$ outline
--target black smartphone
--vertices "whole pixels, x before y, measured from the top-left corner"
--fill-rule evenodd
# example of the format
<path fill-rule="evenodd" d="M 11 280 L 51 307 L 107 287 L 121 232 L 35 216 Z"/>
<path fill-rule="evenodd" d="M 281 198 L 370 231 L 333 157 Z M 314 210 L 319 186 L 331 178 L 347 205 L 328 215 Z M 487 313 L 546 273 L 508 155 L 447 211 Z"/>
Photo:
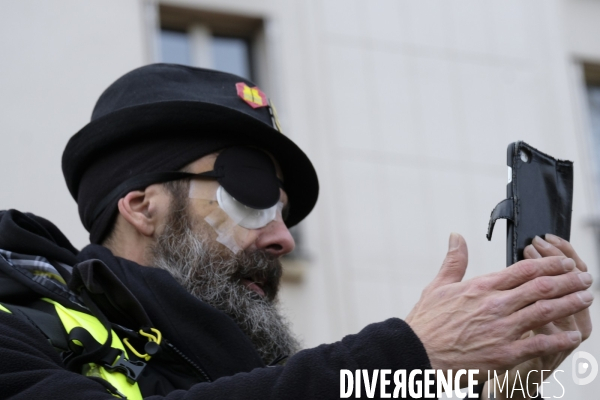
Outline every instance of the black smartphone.
<path fill-rule="evenodd" d="M 535 235 L 543 237 L 549 232 L 566 240 L 570 240 L 573 188 L 573 162 L 556 159 L 538 150 L 522 141 L 509 144 L 507 151 L 508 178 L 507 191 L 507 198 L 498 204 L 492 213 L 488 230 L 488 240 L 491 240 L 493 227 L 496 220 L 502 218 L 507 219 L 507 266 L 524 259 L 523 252 L 524 248 L 531 243 Z"/>

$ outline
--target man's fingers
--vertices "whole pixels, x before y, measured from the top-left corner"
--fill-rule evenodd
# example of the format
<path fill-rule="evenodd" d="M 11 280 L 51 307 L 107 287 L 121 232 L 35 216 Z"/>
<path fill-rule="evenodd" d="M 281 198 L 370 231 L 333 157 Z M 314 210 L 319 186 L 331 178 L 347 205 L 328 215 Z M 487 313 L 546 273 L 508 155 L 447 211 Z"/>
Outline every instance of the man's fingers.
<path fill-rule="evenodd" d="M 542 255 L 538 252 L 534 246 L 530 244 L 531 245 L 526 246 L 523 253 L 524 253 L 524 258 L 527 259 L 537 259 L 542 258 Z"/>
<path fill-rule="evenodd" d="M 535 236 L 533 240 L 531 245 L 542 257 L 553 256 L 566 256 L 560 249 L 538 236 Z"/>
<path fill-rule="evenodd" d="M 557 256 L 564 255 L 574 260 L 577 270 L 585 272 L 588 268 L 575 251 L 569 242 L 555 235 L 550 234 L 546 234 L 544 239 L 538 237 L 534 238 L 531 245 L 527 246 L 524 250 L 525 258 L 534 259 L 544 256 Z M 572 319 L 582 335 L 582 339 L 585 340 L 590 336 L 592 329 L 592 325 L 588 308 L 574 315 Z M 555 321 L 555 325 L 564 330 L 572 330 L 571 327 L 563 326 L 562 321 Z"/>
<path fill-rule="evenodd" d="M 582 341 L 580 332 L 575 331 L 563 332 L 550 335 L 538 334 L 522 340 L 518 340 L 512 343 L 510 347 L 505 352 L 505 357 L 511 357 L 510 361 L 516 365 L 533 358 L 538 357 L 555 354 L 559 352 L 567 351 L 571 351 L 577 347 Z"/>
<path fill-rule="evenodd" d="M 438 274 L 430 286 L 434 288 L 453 283 L 460 282 L 463 278 L 465 274 L 468 262 L 468 252 L 466 242 L 460 234 L 456 233 L 451 233 L 449 240 L 449 244 L 448 251 Z"/>
<path fill-rule="evenodd" d="M 512 290 L 503 292 L 502 296 L 505 298 L 508 305 L 507 312 L 511 313 L 539 300 L 556 298 L 587 289 L 592 285 L 592 277 L 589 273 L 575 272 L 572 272 L 561 275 L 553 276 L 544 276 L 538 277 Z"/>
<path fill-rule="evenodd" d="M 576 324 L 574 316 L 568 316 L 570 317 L 563 318 L 553 321 L 553 323 L 547 325 L 552 325 L 556 329 L 559 331 L 570 331 L 579 330 L 577 324 Z"/>
<path fill-rule="evenodd" d="M 564 274 L 574 270 L 575 264 L 573 260 L 562 257 L 547 257 L 545 258 L 520 261 L 499 272 L 492 274 L 484 279 L 490 280 L 489 285 L 491 288 L 499 290 L 507 290 L 512 289 L 541 276 L 552 276 Z"/>
<path fill-rule="evenodd" d="M 588 270 L 587 265 L 581 259 L 575 251 L 572 246 L 569 242 L 555 235 L 550 234 L 546 234 L 545 237 L 546 241 L 557 248 L 559 250 L 566 256 L 573 259 L 576 263 L 577 268 L 584 272 Z"/>
<path fill-rule="evenodd" d="M 574 315 L 574 319 L 577 326 L 582 335 L 582 339 L 585 340 L 591 335 L 592 329 L 592 324 L 589 312 L 589 308 Z"/>
<path fill-rule="evenodd" d="M 582 291 L 570 294 L 561 298 L 548 300 L 540 300 L 514 313 L 508 317 L 507 325 L 515 328 L 515 334 L 521 335 L 523 332 L 535 329 L 555 320 L 575 314 L 589 307 L 593 300 L 593 296 L 591 292 L 587 291 Z"/>

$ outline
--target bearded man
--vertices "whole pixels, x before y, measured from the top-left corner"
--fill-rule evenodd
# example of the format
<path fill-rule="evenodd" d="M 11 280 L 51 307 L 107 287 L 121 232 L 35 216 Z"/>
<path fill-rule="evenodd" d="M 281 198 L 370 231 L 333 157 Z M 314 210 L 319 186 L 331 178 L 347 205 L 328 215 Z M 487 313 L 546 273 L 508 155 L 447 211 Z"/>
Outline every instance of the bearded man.
<path fill-rule="evenodd" d="M 133 260 L 143 265 L 150 265 L 166 270 L 191 294 L 230 316 L 251 340 L 262 359 L 268 363 L 282 356 L 296 353 L 300 348 L 278 307 L 277 294 L 282 272 L 282 267 L 277 255 L 289 252 L 293 246 L 293 239 L 289 233 L 280 221 L 271 221 L 270 232 L 264 233 L 254 248 L 235 253 L 214 240 L 215 230 L 196 214 L 197 201 L 189 200 L 190 186 L 199 182 L 177 181 L 163 185 L 171 199 L 165 223 L 157 223 L 163 229 L 157 236 L 156 241 L 145 246 L 129 246 L 128 239 L 137 233 L 132 230 L 122 239 L 122 232 L 136 223 L 130 214 L 131 210 L 125 204 L 131 197 L 120 200 L 119 207 L 123 209 L 114 235 L 103 244 L 117 256 L 128 254 L 126 248 L 148 248 L 147 259 Z M 211 154 L 192 164 L 186 171 L 202 169 L 203 164 L 213 163 L 219 154 Z M 218 206 L 217 202 L 201 205 L 203 216 Z M 253 152 L 247 149 L 237 148 L 238 153 Z M 207 203 L 201 199 L 199 203 Z M 126 220 L 132 220 L 131 225 Z M 198 185 L 207 185 L 203 182 Z"/>
<path fill-rule="evenodd" d="M 448 255 L 439 273 L 405 321 L 395 318 L 372 324 L 338 342 L 302 350 L 278 308 L 277 293 L 282 270 L 279 258 L 293 250 L 295 242 L 288 229 L 306 217 L 314 207 L 318 193 L 317 175 L 307 156 L 281 132 L 274 107 L 262 91 L 243 78 L 220 72 L 168 64 L 153 64 L 130 72 L 111 85 L 98 100 L 91 122 L 70 139 L 63 155 L 63 170 L 69 190 L 77 202 L 81 219 L 93 243 L 78 252 L 54 225 L 40 217 L 11 210 L 0 214 L 0 311 L 0 397 L 109 399 L 114 396 L 135 399 L 328 399 L 340 397 L 340 370 L 376 370 L 405 371 L 479 369 L 482 378 L 491 370 L 526 373 L 530 370 L 552 370 L 590 334 L 589 314 L 591 278 L 570 244 L 558 238 L 537 239 L 525 252 L 529 259 L 493 274 L 461 282 L 466 268 L 466 243 L 458 234 L 451 235 Z M 392 390 L 382 381 L 375 383 L 375 396 L 386 397 Z M 356 396 L 366 392 L 357 372 Z"/>

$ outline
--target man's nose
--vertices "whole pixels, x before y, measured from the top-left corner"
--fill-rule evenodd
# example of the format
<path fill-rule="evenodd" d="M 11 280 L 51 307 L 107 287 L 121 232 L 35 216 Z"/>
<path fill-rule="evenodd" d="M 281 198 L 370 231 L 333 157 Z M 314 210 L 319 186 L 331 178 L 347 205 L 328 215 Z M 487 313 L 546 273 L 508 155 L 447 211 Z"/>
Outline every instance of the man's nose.
<path fill-rule="evenodd" d="M 283 221 L 279 219 L 273 221 L 263 228 L 260 229 L 258 238 L 255 242 L 256 248 L 269 252 L 271 255 L 279 257 L 289 253 L 295 248 L 295 242 L 289 230 Z"/>

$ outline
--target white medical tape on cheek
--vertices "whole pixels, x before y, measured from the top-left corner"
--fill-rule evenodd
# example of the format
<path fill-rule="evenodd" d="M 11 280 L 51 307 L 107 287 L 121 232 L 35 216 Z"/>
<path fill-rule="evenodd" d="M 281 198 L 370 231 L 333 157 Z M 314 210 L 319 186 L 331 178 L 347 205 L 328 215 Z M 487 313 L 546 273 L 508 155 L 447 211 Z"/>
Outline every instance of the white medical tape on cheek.
<path fill-rule="evenodd" d="M 235 254 L 244 249 L 247 245 L 247 239 L 251 231 L 241 227 L 221 209 L 217 208 L 204 219 L 214 229 L 218 236 L 216 241 L 224 245 Z"/>
<path fill-rule="evenodd" d="M 229 215 L 218 206 L 216 195 L 217 191 L 220 186 L 217 181 L 203 180 L 196 180 L 194 179 L 190 181 L 189 198 L 202 202 L 204 207 L 210 207 L 215 208 L 203 219 L 214 229 L 217 234 L 216 241 L 224 245 L 235 254 L 245 248 L 245 243 L 249 232 L 240 231 L 237 221 L 233 220 Z"/>
<path fill-rule="evenodd" d="M 228 213 L 219 206 L 218 205 L 210 214 L 205 217 L 205 221 L 214 229 L 217 234 L 217 241 L 225 246 L 235 254 L 246 248 L 249 244 L 251 235 L 249 230 L 238 225 L 243 218 L 240 216 L 233 216 Z M 216 191 L 223 188 L 217 185 L 217 190 L 215 190 L 215 199 L 217 198 Z"/>

